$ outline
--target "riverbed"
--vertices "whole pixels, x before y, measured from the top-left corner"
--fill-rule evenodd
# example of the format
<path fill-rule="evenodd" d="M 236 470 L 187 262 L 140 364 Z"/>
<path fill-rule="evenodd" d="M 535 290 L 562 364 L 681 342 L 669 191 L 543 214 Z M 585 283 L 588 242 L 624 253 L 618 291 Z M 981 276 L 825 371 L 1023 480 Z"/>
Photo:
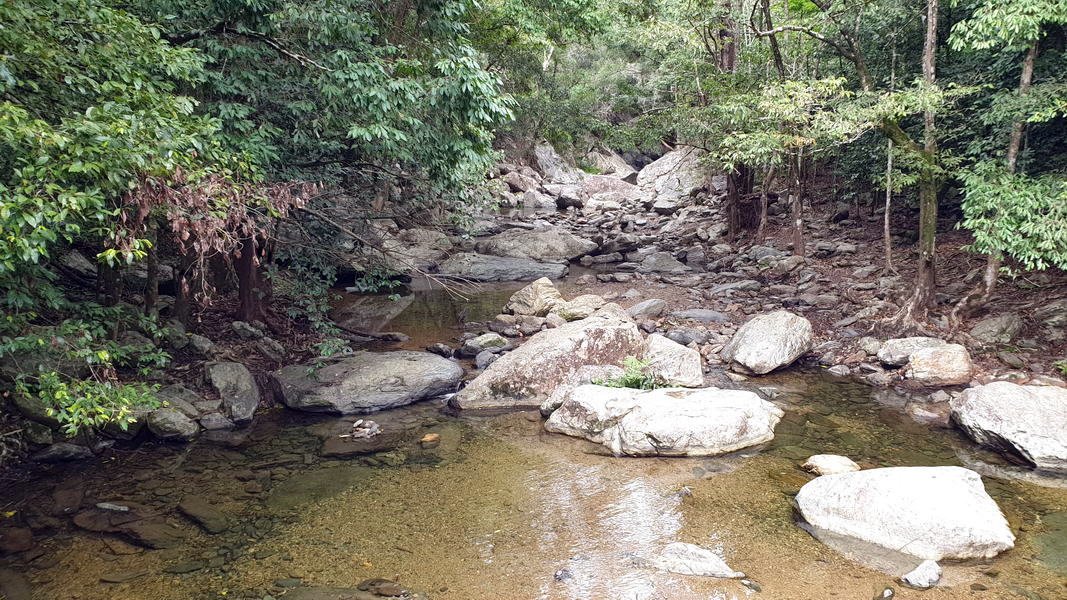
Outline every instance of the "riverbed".
<path fill-rule="evenodd" d="M 741 384 L 769 396 L 787 412 L 772 443 L 724 457 L 631 459 L 605 456 L 597 445 L 544 432 L 539 413 L 455 414 L 440 399 L 371 416 L 385 431 L 403 432 L 400 446 L 374 455 L 345 458 L 323 455 L 323 441 L 347 429 L 353 420 L 303 415 L 279 409 L 264 412 L 249 429 L 180 446 L 155 444 L 114 449 L 102 461 L 58 466 L 0 492 L 7 516 L 52 532 L 10 564 L 34 582 L 37 597 L 58 600 L 280 598 L 296 586 L 351 587 L 368 578 L 388 577 L 437 599 L 715 599 L 769 598 L 775 600 L 868 599 L 892 587 L 899 598 L 1014 598 L 1054 600 L 1067 597 L 1067 489 L 1061 480 L 1040 478 L 994 454 L 981 451 L 956 431 L 916 422 L 905 414 L 903 396 L 814 372 L 787 372 Z M 819 541 L 797 523 L 791 499 L 811 477 L 797 466 L 817 453 L 844 454 L 863 466 L 964 465 L 978 469 L 1017 537 L 1016 548 L 992 560 L 947 564 L 941 586 L 923 592 L 904 588 L 895 580 L 919 560 L 838 540 Z M 462 321 L 484 319 L 483 312 L 499 310 L 508 289 L 484 289 L 470 304 L 440 290 L 423 291 L 380 326 L 411 336 L 402 345 L 423 346 L 432 341 L 454 341 Z M 100 503 L 144 505 L 182 535 L 169 549 L 145 550 L 116 535 L 89 532 L 72 525 L 70 516 Z M 656 571 L 649 559 L 674 540 L 698 544 L 719 552 L 734 569 L 746 573 L 746 582 L 685 576 Z M 174 508 L 190 495 L 206 500 L 228 518 L 223 532 L 209 535 Z M 440 445 L 425 448 L 417 442 L 426 433 L 440 434 Z"/>

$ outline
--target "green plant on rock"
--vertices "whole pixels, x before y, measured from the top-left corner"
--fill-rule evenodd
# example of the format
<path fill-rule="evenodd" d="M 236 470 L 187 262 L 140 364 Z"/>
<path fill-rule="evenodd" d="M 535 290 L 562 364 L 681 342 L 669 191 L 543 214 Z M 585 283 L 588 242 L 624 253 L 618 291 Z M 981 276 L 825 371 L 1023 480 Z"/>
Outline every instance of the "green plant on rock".
<path fill-rule="evenodd" d="M 665 383 L 658 376 L 651 372 L 650 362 L 629 356 L 624 359 L 622 365 L 625 372 L 619 377 L 600 380 L 596 380 L 592 383 L 608 387 L 637 389 L 642 390 L 650 390 L 664 387 Z"/>

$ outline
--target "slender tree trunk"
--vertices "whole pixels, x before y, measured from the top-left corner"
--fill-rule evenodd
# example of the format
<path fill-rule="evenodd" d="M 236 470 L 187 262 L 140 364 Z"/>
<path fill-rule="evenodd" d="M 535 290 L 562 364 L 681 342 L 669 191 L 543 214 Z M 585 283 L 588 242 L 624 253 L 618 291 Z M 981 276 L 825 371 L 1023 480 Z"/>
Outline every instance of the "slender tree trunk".
<path fill-rule="evenodd" d="M 935 300 L 936 280 L 936 232 L 940 181 L 936 170 L 937 142 L 934 111 L 930 108 L 924 112 L 924 141 L 922 153 L 923 162 L 919 177 L 919 259 L 914 291 L 909 301 L 899 317 L 899 323 L 908 326 L 916 326 L 925 319 Z M 926 33 L 922 64 L 924 82 L 929 89 L 936 85 L 936 65 L 935 61 L 939 0 L 927 0 Z"/>
<path fill-rule="evenodd" d="M 891 220 L 892 198 L 892 192 L 893 188 L 892 181 L 894 159 L 893 154 L 894 144 L 891 138 L 887 142 L 886 187 L 883 223 L 884 269 L 887 273 L 896 273 L 892 258 Z M 896 48 L 896 40 L 894 35 L 892 53 L 890 91 L 895 90 L 895 72 L 897 55 Z"/>
<path fill-rule="evenodd" d="M 760 242 L 764 242 L 766 235 L 766 228 L 768 220 L 768 213 L 769 195 L 770 187 L 774 185 L 776 174 L 776 169 L 772 166 L 766 171 L 761 188 L 760 203 L 760 214 L 758 227 L 756 237 Z"/>
<path fill-rule="evenodd" d="M 805 256 L 805 252 L 803 214 L 803 203 L 804 187 L 802 170 L 803 168 L 803 150 L 800 150 L 797 155 L 794 173 L 794 188 L 792 196 L 793 240 L 793 254 L 799 256 Z"/>
<path fill-rule="evenodd" d="M 778 41 L 776 36 L 773 35 L 769 37 L 769 43 L 772 53 L 773 61 L 780 80 L 786 80 L 786 71 L 784 61 Z M 773 25 L 770 4 L 770 0 L 762 0 L 761 4 L 765 26 L 767 30 L 773 30 Z"/>
<path fill-rule="evenodd" d="M 143 305 L 145 315 L 151 315 L 155 309 L 159 294 L 159 266 L 158 243 L 158 227 L 155 219 L 148 219 L 146 235 L 151 245 L 146 258 L 146 286 Z"/>
<path fill-rule="evenodd" d="M 179 264 L 175 271 L 176 293 L 174 306 L 172 310 L 173 317 L 184 325 L 188 325 L 190 321 L 193 301 L 193 284 L 190 271 L 193 261 L 192 257 L 188 255 L 181 255 L 179 258 Z"/>
<path fill-rule="evenodd" d="M 961 299 L 954 308 L 950 320 L 953 327 L 958 327 L 962 319 L 987 303 L 995 290 L 1003 258 L 999 251 L 993 250 L 987 256 L 981 283 Z M 1012 126 L 1006 157 L 1006 166 L 1009 173 L 1014 174 L 1017 169 L 1018 156 L 1021 150 L 1025 124 L 1021 121 L 1015 121 Z M 1035 63 L 1038 52 L 1038 41 L 1034 40 L 1031 44 L 1023 62 L 1018 91 L 1020 97 L 1028 94 L 1032 84 Z"/>
<path fill-rule="evenodd" d="M 736 239 L 740 231 L 739 206 L 740 201 L 739 196 L 739 175 L 737 170 L 733 170 L 727 176 L 727 215 L 728 235 L 732 241 Z"/>

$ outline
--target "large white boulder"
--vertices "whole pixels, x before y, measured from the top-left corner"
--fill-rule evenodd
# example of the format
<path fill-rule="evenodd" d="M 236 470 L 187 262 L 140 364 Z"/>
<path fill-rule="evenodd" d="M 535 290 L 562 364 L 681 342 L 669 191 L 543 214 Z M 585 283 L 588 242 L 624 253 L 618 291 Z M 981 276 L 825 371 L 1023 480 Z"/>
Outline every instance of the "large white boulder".
<path fill-rule="evenodd" d="M 644 340 L 638 328 L 617 305 L 609 304 L 592 316 L 537 333 L 516 349 L 502 356 L 471 382 L 452 399 L 453 406 L 463 409 L 509 408 L 538 408 L 558 386 L 584 365 L 599 364 L 619 364 L 628 356 L 640 356 L 644 349 Z"/>
<path fill-rule="evenodd" d="M 929 560 L 983 558 L 990 558 L 1014 546 L 1014 537 L 999 507 L 987 494 L 977 473 L 960 467 L 892 467 L 821 476 L 804 485 L 796 497 L 796 504 L 803 518 L 816 529 L 851 537 L 906 554 Z"/>
<path fill-rule="evenodd" d="M 558 184 L 574 184 L 579 182 L 582 177 L 581 173 L 560 156 L 553 146 L 545 141 L 534 147 L 534 160 L 536 168 L 544 177 L 546 181 Z"/>
<path fill-rule="evenodd" d="M 757 375 L 766 374 L 778 368 L 789 365 L 809 351 L 813 345 L 813 331 L 811 323 L 805 318 L 787 311 L 781 310 L 756 316 L 741 327 L 734 335 L 722 352 L 724 358 Z"/>
<path fill-rule="evenodd" d="M 912 353 L 908 358 L 908 364 L 906 374 L 907 378 L 925 385 L 935 386 L 962 385 L 968 383 L 971 379 L 974 368 L 968 351 L 964 346 L 957 344 L 945 344 L 937 346 L 922 348 Z"/>
<path fill-rule="evenodd" d="M 740 390 L 665 388 L 649 390 L 584 385 L 573 389 L 547 421 L 544 428 L 549 431 L 584 438 L 604 446 L 617 455 L 638 456 L 704 456 L 724 454 L 772 440 L 774 428 L 783 415 L 782 410 L 752 392 Z"/>
<path fill-rule="evenodd" d="M 365 413 L 404 405 L 453 391 L 463 377 L 463 368 L 456 362 L 428 352 L 404 351 L 382 352 L 368 352 L 360 351 L 316 370 L 310 365 L 293 365 L 280 369 L 273 374 L 276 391 L 280 401 L 290 408 L 312 412 L 327 412 L 344 414 Z"/>
<path fill-rule="evenodd" d="M 704 382 L 704 375 L 701 355 L 697 350 L 682 345 L 660 334 L 651 334 L 647 340 L 647 349 L 643 359 L 648 362 L 649 371 L 665 384 L 670 386 L 691 387 L 701 387 Z"/>
<path fill-rule="evenodd" d="M 1014 453 L 1040 469 L 1058 472 L 1067 472 L 1067 389 L 1048 386 L 1019 385 L 1007 382 L 996 382 L 967 389 L 950 403 L 953 421 L 979 444 Z"/>
<path fill-rule="evenodd" d="M 708 168 L 701 163 L 702 152 L 693 148 L 680 148 L 669 152 L 645 167 L 638 173 L 637 185 L 651 193 L 653 200 L 668 202 L 678 202 L 691 196 L 706 186 L 709 173 Z"/>

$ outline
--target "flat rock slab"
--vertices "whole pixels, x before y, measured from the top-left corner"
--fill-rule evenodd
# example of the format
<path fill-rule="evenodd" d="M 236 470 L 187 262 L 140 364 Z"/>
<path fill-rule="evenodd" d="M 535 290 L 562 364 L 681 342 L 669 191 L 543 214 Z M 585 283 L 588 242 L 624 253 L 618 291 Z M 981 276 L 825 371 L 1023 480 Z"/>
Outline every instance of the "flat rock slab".
<path fill-rule="evenodd" d="M 229 529 L 230 521 L 227 515 L 202 498 L 194 496 L 188 496 L 178 506 L 179 511 L 203 528 L 207 532 L 211 534 L 221 533 Z"/>
<path fill-rule="evenodd" d="M 796 498 L 797 507 L 805 520 L 816 529 L 854 538 L 896 551 L 928 560 L 990 558 L 1014 546 L 1014 537 L 999 507 L 987 494 L 977 473 L 960 467 L 892 467 L 821 476 L 803 486 Z"/>
<path fill-rule="evenodd" d="M 773 440 L 773 430 L 784 413 L 779 408 L 752 392 L 738 390 L 665 388 L 654 390 L 640 390 L 592 385 L 583 385 L 573 389 L 545 423 L 546 430 L 587 439 L 605 446 L 616 455 L 639 456 L 707 456 L 724 454 Z"/>
<path fill-rule="evenodd" d="M 531 281 L 545 277 L 551 279 L 560 279 L 568 273 L 568 265 L 561 263 L 542 263 L 527 258 L 501 257 L 470 253 L 456 253 L 440 264 L 439 271 L 443 275 L 478 281 Z"/>
<path fill-rule="evenodd" d="M 366 413 L 405 405 L 453 391 L 463 376 L 463 368 L 454 361 L 429 352 L 405 351 L 388 352 L 358 352 L 318 369 L 313 369 L 311 365 L 294 365 L 277 370 L 273 375 L 280 401 L 290 408 L 306 411 L 345 414 Z"/>
<path fill-rule="evenodd" d="M 995 382 L 990 384 L 969 388 L 951 402 L 952 420 L 977 443 L 1018 456 L 1039 469 L 1067 474 L 1067 389 L 1048 386 L 1026 386 L 1005 382 Z"/>

